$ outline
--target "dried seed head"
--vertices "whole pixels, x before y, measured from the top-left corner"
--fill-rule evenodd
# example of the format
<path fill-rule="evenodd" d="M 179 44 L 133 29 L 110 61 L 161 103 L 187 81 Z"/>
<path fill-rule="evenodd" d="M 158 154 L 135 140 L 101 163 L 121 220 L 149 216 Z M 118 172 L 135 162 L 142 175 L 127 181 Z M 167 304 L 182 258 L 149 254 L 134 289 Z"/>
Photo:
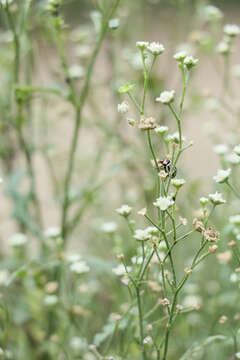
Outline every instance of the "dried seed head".
<path fill-rule="evenodd" d="M 142 116 L 140 119 L 139 123 L 138 128 L 143 131 L 148 130 L 155 129 L 157 125 L 156 126 L 156 122 L 155 118 L 151 117 L 145 118 L 147 117 Z"/>
<path fill-rule="evenodd" d="M 190 267 L 186 267 L 184 270 L 184 271 L 186 275 L 190 275 L 192 273 L 192 269 Z"/>
<path fill-rule="evenodd" d="M 183 226 L 186 226 L 188 222 L 186 218 L 181 218 L 183 217 L 179 216 L 179 220 Z"/>
<path fill-rule="evenodd" d="M 236 246 L 236 242 L 234 241 L 230 241 L 228 244 L 228 246 L 232 248 Z"/>
<path fill-rule="evenodd" d="M 170 305 L 170 303 L 168 299 L 166 298 L 162 299 L 161 298 L 160 303 L 161 305 L 166 306 Z"/>
<path fill-rule="evenodd" d="M 163 170 L 161 170 L 158 174 L 159 177 L 163 180 L 164 180 L 168 177 L 168 173 Z"/>
<path fill-rule="evenodd" d="M 218 248 L 218 246 L 217 245 L 213 245 L 209 247 L 208 250 L 210 253 L 215 253 Z"/>
<path fill-rule="evenodd" d="M 221 324 L 225 324 L 226 323 L 228 319 L 227 316 L 224 315 L 220 317 L 219 322 Z"/>
<path fill-rule="evenodd" d="M 203 231 L 203 235 L 206 240 L 210 242 L 217 242 L 219 237 L 219 233 L 218 231 L 214 231 L 210 226 L 208 229 Z"/>
<path fill-rule="evenodd" d="M 196 218 L 193 220 L 193 223 L 195 231 L 200 232 L 202 233 L 205 229 L 203 223 Z"/>
<path fill-rule="evenodd" d="M 181 311 L 183 310 L 183 306 L 181 304 L 177 304 L 176 306 L 176 310 L 180 312 Z"/>

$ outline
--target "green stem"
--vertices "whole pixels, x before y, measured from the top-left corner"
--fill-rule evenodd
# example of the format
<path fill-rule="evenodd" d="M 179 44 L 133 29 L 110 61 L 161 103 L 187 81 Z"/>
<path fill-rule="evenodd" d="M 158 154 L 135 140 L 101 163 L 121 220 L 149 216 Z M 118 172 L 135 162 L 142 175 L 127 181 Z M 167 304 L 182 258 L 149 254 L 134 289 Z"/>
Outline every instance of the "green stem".
<path fill-rule="evenodd" d="M 229 187 L 230 189 L 238 199 L 240 199 L 240 195 L 237 190 L 232 186 L 234 185 L 231 185 L 227 180 L 226 183 Z"/>
<path fill-rule="evenodd" d="M 140 292 L 139 286 L 137 286 L 136 289 L 137 303 L 138 307 L 139 323 L 140 334 L 140 338 L 142 353 L 142 360 L 147 360 L 146 353 L 143 341 L 144 339 L 143 322 L 142 310 Z"/>

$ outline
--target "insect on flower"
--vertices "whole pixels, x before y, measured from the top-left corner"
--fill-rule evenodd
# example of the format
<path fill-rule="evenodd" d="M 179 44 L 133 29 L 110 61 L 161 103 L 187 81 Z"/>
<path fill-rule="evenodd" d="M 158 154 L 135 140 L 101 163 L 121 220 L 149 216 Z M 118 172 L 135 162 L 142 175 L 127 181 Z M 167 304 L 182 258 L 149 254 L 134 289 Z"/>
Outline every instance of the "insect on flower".
<path fill-rule="evenodd" d="M 177 173 L 177 169 L 175 166 L 173 170 L 172 171 L 171 164 L 171 160 L 167 159 L 160 159 L 159 161 L 158 159 L 158 164 L 161 169 L 163 169 L 169 176 L 171 173 L 171 178 L 174 178 L 175 177 Z"/>

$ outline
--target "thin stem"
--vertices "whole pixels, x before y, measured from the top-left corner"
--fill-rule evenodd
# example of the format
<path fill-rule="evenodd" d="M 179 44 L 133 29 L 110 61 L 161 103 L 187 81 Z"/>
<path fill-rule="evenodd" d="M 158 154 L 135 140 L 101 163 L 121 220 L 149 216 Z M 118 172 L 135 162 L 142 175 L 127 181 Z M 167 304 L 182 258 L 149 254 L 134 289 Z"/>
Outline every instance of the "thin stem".
<path fill-rule="evenodd" d="M 139 321 L 140 337 L 141 346 L 142 352 L 142 358 L 143 360 L 147 360 L 146 353 L 143 341 L 144 339 L 143 322 L 142 307 L 141 302 L 141 298 L 140 291 L 139 287 L 136 287 L 137 304 L 138 308 Z"/>
<path fill-rule="evenodd" d="M 231 185 L 227 180 L 226 183 L 229 187 L 230 189 L 238 199 L 240 199 L 240 195 L 237 190 L 232 186 L 234 185 Z"/>

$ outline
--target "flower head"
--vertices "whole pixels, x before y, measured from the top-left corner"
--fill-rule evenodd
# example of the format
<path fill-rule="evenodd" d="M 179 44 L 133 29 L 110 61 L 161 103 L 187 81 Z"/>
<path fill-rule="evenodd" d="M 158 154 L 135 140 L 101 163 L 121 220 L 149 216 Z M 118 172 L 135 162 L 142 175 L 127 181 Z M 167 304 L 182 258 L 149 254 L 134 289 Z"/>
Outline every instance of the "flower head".
<path fill-rule="evenodd" d="M 142 41 L 138 41 L 137 43 L 136 41 L 136 45 L 140 50 L 144 50 L 148 47 L 149 43 L 149 42 Z"/>
<path fill-rule="evenodd" d="M 117 224 L 114 222 L 105 222 L 107 223 L 103 223 L 101 227 L 101 230 L 106 233 L 110 233 L 108 234 L 114 233 L 117 229 Z"/>
<path fill-rule="evenodd" d="M 174 204 L 174 202 L 170 196 L 166 196 L 168 197 L 160 197 L 155 200 L 157 201 L 153 203 L 153 205 L 159 208 L 160 208 L 160 210 L 164 211 L 168 209 L 168 208 Z"/>
<path fill-rule="evenodd" d="M 176 53 L 173 57 L 176 61 L 181 62 L 185 61 L 184 60 L 187 56 L 187 52 L 185 51 L 180 51 Z"/>
<path fill-rule="evenodd" d="M 225 204 L 226 202 L 227 201 L 222 198 L 222 194 L 218 192 L 214 193 L 216 194 L 209 194 L 209 198 L 211 202 L 215 205 Z"/>
<path fill-rule="evenodd" d="M 144 131 L 147 130 L 155 129 L 156 127 L 156 122 L 155 118 L 151 117 L 146 118 L 148 117 L 141 116 L 139 123 L 138 128 Z"/>
<path fill-rule="evenodd" d="M 218 183 L 223 183 L 227 181 L 231 173 L 231 169 L 230 168 L 226 170 L 219 169 L 216 176 L 213 177 L 214 180 Z"/>
<path fill-rule="evenodd" d="M 25 234 L 21 233 L 17 233 L 15 234 L 11 237 L 9 241 L 10 241 L 10 245 L 13 247 L 20 247 L 24 246 L 27 242 L 27 238 Z"/>
<path fill-rule="evenodd" d="M 125 268 L 123 264 L 119 264 L 118 266 L 112 269 L 112 271 L 115 275 L 120 276 L 126 275 L 126 270 L 127 268 L 128 273 L 129 272 L 131 271 L 131 267 L 129 266 L 127 266 L 125 270 Z"/>
<path fill-rule="evenodd" d="M 230 48 L 229 44 L 225 41 L 221 41 L 217 46 L 216 51 L 221 54 L 224 55 L 228 54 L 230 52 Z"/>
<path fill-rule="evenodd" d="M 124 114 L 128 112 L 129 108 L 129 107 L 128 103 L 124 101 L 125 102 L 123 102 L 119 104 L 118 105 L 118 111 L 120 114 Z"/>
<path fill-rule="evenodd" d="M 158 126 L 160 127 L 156 127 L 154 131 L 158 134 L 163 135 L 168 131 L 168 126 Z"/>
<path fill-rule="evenodd" d="M 183 186 L 186 182 L 184 179 L 173 179 L 172 178 L 171 183 L 174 187 L 178 189 Z"/>
<path fill-rule="evenodd" d="M 116 209 L 116 212 L 120 215 L 126 217 L 127 217 L 131 214 L 132 208 L 130 206 L 126 205 L 122 205 L 120 208 Z"/>
<path fill-rule="evenodd" d="M 169 104 L 174 101 L 175 93 L 175 91 L 173 90 L 169 91 L 163 91 L 157 99 L 156 97 L 156 102 L 161 102 L 163 104 Z"/>
<path fill-rule="evenodd" d="M 136 230 L 135 230 L 134 234 L 134 238 L 139 241 L 146 241 L 150 239 L 151 238 L 151 234 L 145 229 L 146 230 L 138 229 Z"/>
<path fill-rule="evenodd" d="M 234 152 L 232 153 L 231 153 L 226 156 L 225 155 L 225 160 L 231 164 L 234 165 L 236 165 L 240 163 L 240 156 L 239 156 Z"/>
<path fill-rule="evenodd" d="M 218 8 L 215 6 L 211 5 L 207 5 L 204 10 L 208 21 L 217 21 L 222 19 L 223 15 L 222 11 Z"/>
<path fill-rule="evenodd" d="M 228 149 L 227 145 L 223 144 L 219 144 L 215 146 L 214 146 L 213 150 L 216 154 L 221 155 L 225 155 L 223 154 L 227 153 Z"/>
<path fill-rule="evenodd" d="M 161 43 L 157 42 L 152 42 L 147 46 L 147 50 L 151 53 L 156 56 L 161 54 L 163 53 L 165 49 L 163 45 Z"/>
<path fill-rule="evenodd" d="M 217 242 L 219 237 L 219 232 L 215 231 L 210 227 L 209 228 L 203 231 L 203 235 L 206 240 L 210 242 Z"/>
<path fill-rule="evenodd" d="M 234 24 L 228 24 L 224 26 L 224 33 L 229 36 L 231 37 L 235 37 L 240 34 L 240 30 L 239 26 L 238 26 Z"/>
<path fill-rule="evenodd" d="M 189 70 L 197 64 L 199 60 L 198 59 L 193 57 L 194 56 L 187 56 L 186 58 L 185 56 L 184 63 L 184 64 L 187 68 Z"/>
<path fill-rule="evenodd" d="M 90 270 L 89 266 L 87 265 L 85 261 L 77 261 L 79 262 L 75 262 L 71 264 L 69 268 L 71 272 L 78 274 L 81 274 L 89 272 Z"/>
<path fill-rule="evenodd" d="M 235 154 L 238 154 L 236 155 L 240 156 L 240 145 L 236 145 L 233 150 Z"/>
<path fill-rule="evenodd" d="M 208 201 L 208 198 L 204 197 L 201 197 L 200 200 L 201 205 L 204 206 L 208 203 L 209 199 Z"/>

